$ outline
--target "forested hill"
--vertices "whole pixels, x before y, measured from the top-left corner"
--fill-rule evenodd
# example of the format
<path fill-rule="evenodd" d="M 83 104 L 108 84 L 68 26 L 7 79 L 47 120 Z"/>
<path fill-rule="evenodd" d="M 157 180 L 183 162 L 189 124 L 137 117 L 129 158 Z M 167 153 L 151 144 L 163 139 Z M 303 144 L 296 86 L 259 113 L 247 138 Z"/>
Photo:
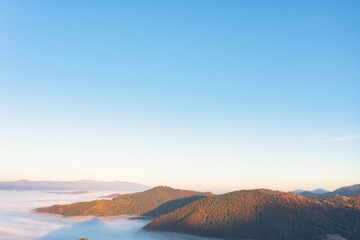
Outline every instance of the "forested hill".
<path fill-rule="evenodd" d="M 124 194 L 111 200 L 96 200 L 88 202 L 82 202 L 66 205 L 55 205 L 50 207 L 38 208 L 34 211 L 59 214 L 67 216 L 81 216 L 90 215 L 99 216 L 130 215 L 160 216 L 161 214 L 165 214 L 170 212 L 191 202 L 207 196 L 212 196 L 213 194 L 209 192 L 200 192 L 176 189 L 160 186 L 141 192 L 129 194 Z"/>
<path fill-rule="evenodd" d="M 306 240 L 320 239 L 325 234 L 337 234 L 344 237 L 349 240 L 360 239 L 360 197 L 347 197 L 333 196 L 320 199 L 313 197 L 306 197 L 292 193 L 286 193 L 275 191 L 261 189 L 259 190 L 246 190 L 233 192 L 202 199 L 191 203 L 166 215 L 157 218 L 147 225 L 144 229 L 151 230 L 155 230 L 172 231 L 214 237 L 237 239 L 291 240 L 308 239 Z"/>

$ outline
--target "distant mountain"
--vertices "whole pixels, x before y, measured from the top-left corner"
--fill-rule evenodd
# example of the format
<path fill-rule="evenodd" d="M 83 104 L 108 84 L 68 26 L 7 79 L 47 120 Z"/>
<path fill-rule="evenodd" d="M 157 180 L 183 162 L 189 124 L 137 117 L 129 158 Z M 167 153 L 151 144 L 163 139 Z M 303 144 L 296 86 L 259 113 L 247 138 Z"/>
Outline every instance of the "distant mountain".
<path fill-rule="evenodd" d="M 293 191 L 294 193 L 299 194 L 305 196 L 311 196 L 322 197 L 335 195 L 344 196 L 355 196 L 360 195 L 360 184 L 356 184 L 356 185 L 349 186 L 340 188 L 334 191 L 330 192 L 323 189 L 317 189 L 313 191 L 307 191 L 297 190 Z"/>
<path fill-rule="evenodd" d="M 336 195 L 343 196 L 355 196 L 360 195 L 360 184 L 356 184 L 356 185 L 349 186 L 340 188 L 332 192 L 326 193 L 321 195 L 324 196 Z"/>
<path fill-rule="evenodd" d="M 344 197 L 336 196 L 321 198 L 310 198 L 292 193 L 286 193 L 275 191 L 260 189 L 258 190 L 246 190 L 233 192 L 221 195 L 213 196 L 195 201 L 185 206 L 167 214 L 157 218 L 144 227 L 147 230 L 164 231 L 171 231 L 198 235 L 210 237 L 216 237 L 233 239 L 296 240 L 304 239 L 311 240 L 318 240 L 329 234 L 337 234 L 349 240 L 360 239 L 360 197 Z"/>
<path fill-rule="evenodd" d="M 69 192 L 47 192 L 49 193 L 62 194 L 77 195 L 90 193 L 92 192 L 86 191 L 73 191 Z"/>
<path fill-rule="evenodd" d="M 34 190 L 76 190 L 81 191 L 94 190 L 103 191 L 101 190 L 122 191 L 140 191 L 150 188 L 140 184 L 121 181 L 106 182 L 100 181 L 87 180 L 73 181 L 36 181 L 20 180 L 18 181 L 0 182 L 0 190 L 27 190 L 25 191 Z"/>
<path fill-rule="evenodd" d="M 324 194 L 330 192 L 324 189 L 317 189 L 313 191 L 312 192 L 312 193 L 317 194 Z"/>
<path fill-rule="evenodd" d="M 309 191 L 303 191 L 305 192 L 301 192 L 299 195 L 305 196 L 308 197 L 313 196 L 317 197 L 321 197 L 321 194 L 317 194 L 313 192 Z"/>
<path fill-rule="evenodd" d="M 328 193 L 329 191 L 322 189 L 317 189 L 312 191 L 298 190 L 294 190 L 293 193 L 298 194 L 300 194 L 304 196 L 314 196 L 322 194 Z"/>
<path fill-rule="evenodd" d="M 129 194 L 124 194 L 110 200 L 98 200 L 87 202 L 83 202 L 66 205 L 56 205 L 49 207 L 35 209 L 36 211 L 49 213 L 60 214 L 67 216 L 83 216 L 87 215 L 102 216 L 127 215 L 143 215 L 152 217 L 161 215 L 162 214 L 166 214 L 193 201 L 213 195 L 211 192 L 200 192 L 176 189 L 168 187 L 160 186 L 141 192 Z"/>
<path fill-rule="evenodd" d="M 300 194 L 306 191 L 304 190 L 299 189 L 292 191 L 292 192 L 296 194 Z"/>

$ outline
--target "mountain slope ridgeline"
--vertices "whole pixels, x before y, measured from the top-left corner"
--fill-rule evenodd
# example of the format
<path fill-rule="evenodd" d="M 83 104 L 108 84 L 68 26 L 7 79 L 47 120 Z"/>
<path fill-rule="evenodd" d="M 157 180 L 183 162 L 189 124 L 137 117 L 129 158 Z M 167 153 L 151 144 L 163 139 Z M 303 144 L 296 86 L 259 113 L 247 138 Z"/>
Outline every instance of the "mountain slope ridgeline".
<path fill-rule="evenodd" d="M 152 217 L 168 213 L 191 202 L 204 197 L 212 196 L 213 194 L 209 192 L 200 192 L 176 189 L 168 187 L 160 186 L 141 192 L 121 195 L 110 200 L 96 200 L 88 202 L 82 202 L 66 205 L 56 205 L 48 207 L 34 209 L 35 211 L 48 213 L 59 214 L 66 216 L 83 216 L 87 215 L 102 216 L 127 215 L 144 215 Z"/>
<path fill-rule="evenodd" d="M 148 230 L 172 231 L 212 237 L 236 239 L 292 240 L 296 240 L 305 239 L 309 240 L 318 239 L 327 234 L 337 234 L 344 237 L 349 240 L 360 239 L 360 197 L 348 197 L 332 196 L 319 199 L 314 197 L 306 197 L 292 193 L 287 193 L 262 189 L 257 190 L 246 190 L 233 192 L 221 195 L 213 196 L 195 201 L 166 215 L 160 216 L 144 227 Z"/>

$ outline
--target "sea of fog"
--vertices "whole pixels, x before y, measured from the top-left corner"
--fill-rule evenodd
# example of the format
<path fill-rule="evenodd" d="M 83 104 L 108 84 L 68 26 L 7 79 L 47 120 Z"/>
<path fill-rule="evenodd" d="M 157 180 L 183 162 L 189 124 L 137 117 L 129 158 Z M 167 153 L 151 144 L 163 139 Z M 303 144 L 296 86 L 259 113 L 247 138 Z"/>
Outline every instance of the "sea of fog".
<path fill-rule="evenodd" d="M 37 213 L 32 211 L 34 208 L 47 206 L 57 204 L 64 204 L 99 199 L 98 197 L 114 193 L 115 192 L 94 192 L 78 195 L 53 193 L 44 191 L 8 191 L 0 190 L 0 240 L 31 240 L 35 239 L 42 240 L 76 240 L 82 238 L 87 238 L 90 240 L 105 240 L 136 239 L 153 240 L 158 239 L 163 240 L 168 239 L 185 240 L 195 240 L 208 239 L 183 234 L 169 233 L 160 233 L 143 231 L 142 227 L 147 224 L 150 220 L 127 217 L 104 217 L 100 218 L 88 217 L 65 217 L 54 215 Z"/>

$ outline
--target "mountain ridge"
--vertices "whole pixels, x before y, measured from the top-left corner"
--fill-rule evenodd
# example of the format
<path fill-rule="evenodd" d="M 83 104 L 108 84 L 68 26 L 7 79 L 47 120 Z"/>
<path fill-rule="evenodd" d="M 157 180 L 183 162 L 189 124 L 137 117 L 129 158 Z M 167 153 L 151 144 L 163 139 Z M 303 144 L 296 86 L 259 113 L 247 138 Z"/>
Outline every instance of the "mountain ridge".
<path fill-rule="evenodd" d="M 149 189 L 149 187 L 138 183 L 134 183 L 126 181 L 109 181 L 111 182 L 104 181 L 86 180 L 88 179 L 73 181 L 32 181 L 23 179 L 16 181 L 8 181 L 0 182 L 0 190 L 13 190 L 22 191 L 45 190 L 76 190 L 80 191 L 89 190 L 121 190 L 123 191 L 128 190 L 142 190 Z"/>
<path fill-rule="evenodd" d="M 354 185 L 342 187 L 337 189 L 333 191 L 327 191 L 323 189 L 317 189 L 313 191 L 294 190 L 293 193 L 305 196 L 309 197 L 308 196 L 322 197 L 335 195 L 344 196 L 355 196 L 360 195 L 360 184 L 354 184 Z"/>
<path fill-rule="evenodd" d="M 214 196 L 198 200 L 165 215 L 160 216 L 144 227 L 145 230 L 166 231 L 171 231 L 191 234 L 209 237 L 215 237 L 237 239 L 291 240 L 310 239 L 317 240 L 328 234 L 337 234 L 351 240 L 360 239 L 360 196 L 354 197 L 346 197 L 334 196 L 326 197 L 321 199 L 277 191 L 262 189 L 255 190 L 242 190 Z"/>
<path fill-rule="evenodd" d="M 47 213 L 60 214 L 66 216 L 84 216 L 88 215 L 101 216 L 132 215 L 143 215 L 151 217 L 155 217 L 172 211 L 200 198 L 205 197 L 212 196 L 213 194 L 209 192 L 201 192 L 171 188 L 166 186 L 158 186 L 142 192 L 123 194 L 110 200 L 95 200 L 88 202 L 82 202 L 65 205 L 55 205 L 48 207 L 38 208 L 34 211 Z"/>

